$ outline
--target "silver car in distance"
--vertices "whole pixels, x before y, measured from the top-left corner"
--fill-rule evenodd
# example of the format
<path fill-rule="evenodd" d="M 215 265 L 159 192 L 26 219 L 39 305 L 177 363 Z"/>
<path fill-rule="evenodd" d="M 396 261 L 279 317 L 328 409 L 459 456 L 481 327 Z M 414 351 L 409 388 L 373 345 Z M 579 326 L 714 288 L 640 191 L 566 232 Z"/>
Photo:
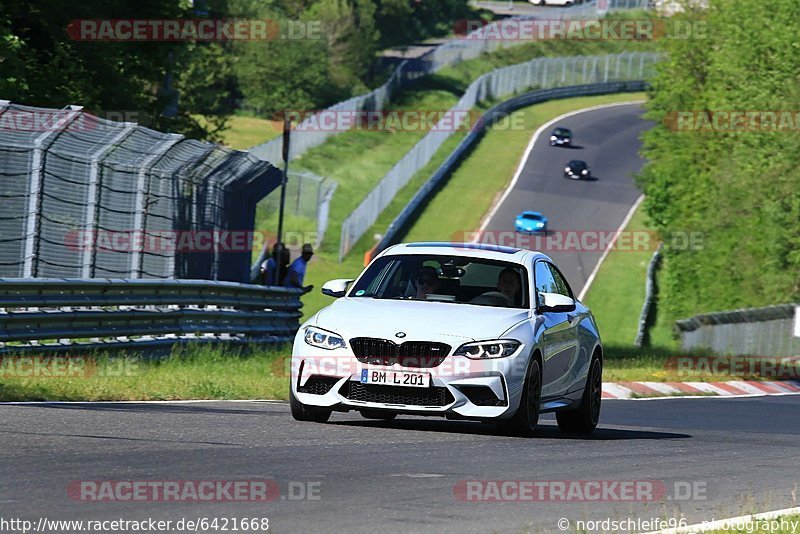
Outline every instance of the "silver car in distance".
<path fill-rule="evenodd" d="M 356 280 L 332 280 L 323 285 L 322 292 L 338 299 L 303 323 L 294 340 L 291 365 L 290 404 L 295 420 L 326 422 L 333 411 L 359 411 L 365 418 L 391 420 L 399 414 L 432 415 L 497 423 L 509 434 L 527 436 L 534 434 L 540 413 L 555 412 L 560 430 L 573 433 L 591 433 L 598 423 L 601 400 L 603 353 L 597 326 L 589 309 L 576 299 L 567 282 L 549 257 L 534 251 L 491 245 L 429 242 L 395 245 L 378 254 Z"/>

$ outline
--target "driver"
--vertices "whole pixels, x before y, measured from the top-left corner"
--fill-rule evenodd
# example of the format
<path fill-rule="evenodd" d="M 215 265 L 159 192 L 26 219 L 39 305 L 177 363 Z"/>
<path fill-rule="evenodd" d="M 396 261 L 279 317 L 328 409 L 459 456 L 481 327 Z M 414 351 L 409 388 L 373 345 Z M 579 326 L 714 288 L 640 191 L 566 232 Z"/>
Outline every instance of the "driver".
<path fill-rule="evenodd" d="M 517 294 L 521 288 L 520 277 L 516 270 L 512 268 L 505 268 L 499 273 L 496 287 L 497 291 L 489 291 L 473 298 L 469 303 L 492 306 L 511 307 L 516 306 L 517 300 Z"/>
<path fill-rule="evenodd" d="M 440 282 L 435 268 L 428 266 L 423 266 L 417 273 L 414 279 L 416 290 L 415 298 L 423 300 L 427 299 L 428 294 L 434 293 L 438 290 Z"/>

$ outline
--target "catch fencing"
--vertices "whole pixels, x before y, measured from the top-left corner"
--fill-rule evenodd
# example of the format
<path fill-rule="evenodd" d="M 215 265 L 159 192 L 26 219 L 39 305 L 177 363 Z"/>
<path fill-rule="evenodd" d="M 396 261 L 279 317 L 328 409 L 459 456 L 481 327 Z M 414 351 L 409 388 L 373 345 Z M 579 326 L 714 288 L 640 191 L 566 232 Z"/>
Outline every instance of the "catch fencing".
<path fill-rule="evenodd" d="M 331 201 L 338 184 L 333 180 L 321 177 L 307 171 L 297 171 L 289 170 L 286 188 L 285 216 L 282 240 L 291 249 L 299 249 L 304 243 L 312 243 L 316 249 L 322 244 L 327 228 Z M 277 229 L 280 204 L 280 188 L 277 188 L 258 204 L 259 219 L 264 226 Z M 268 259 L 271 252 L 271 245 L 276 241 L 277 235 L 272 239 L 264 239 L 264 246 L 250 269 L 250 281 L 256 284 L 259 280 L 261 264 Z"/>
<path fill-rule="evenodd" d="M 370 92 L 338 103 L 324 110 L 325 114 L 331 116 L 368 111 L 383 111 L 396 92 L 418 78 L 464 61 L 476 58 L 481 54 L 530 42 L 522 39 L 506 39 L 486 38 L 487 35 L 505 34 L 502 30 L 503 25 L 515 25 L 521 20 L 529 20 L 536 17 L 523 16 L 496 21 L 470 32 L 463 37 L 448 40 L 420 57 L 403 61 L 384 84 Z M 601 13 L 635 9 L 649 9 L 650 0 L 601 0 L 559 9 L 547 14 L 549 20 L 567 19 L 572 20 L 597 18 Z M 298 125 L 292 136 L 289 158 L 293 159 L 326 141 L 328 137 L 340 132 L 324 131 L 314 127 L 317 118 L 309 117 Z M 249 152 L 266 161 L 276 162 L 282 159 L 282 138 L 278 138 L 251 148 Z"/>
<path fill-rule="evenodd" d="M 281 171 L 249 154 L 127 123 L 100 119 L 73 105 L 62 110 L 27 107 L 0 100 L 0 249 L 0 276 L 24 278 L 93 278 L 97 277 L 146 278 L 183 278 L 248 281 L 251 250 L 226 250 L 218 240 L 221 232 L 232 230 L 244 232 L 253 230 L 256 203 L 280 183 Z M 175 242 L 179 235 L 198 235 L 204 232 L 213 242 L 200 251 Z"/>
<path fill-rule="evenodd" d="M 203 280 L 57 279 L 0 279 L 0 354 L 24 352 L 77 351 L 81 354 L 96 350 L 123 349 L 136 351 L 189 343 L 245 343 L 274 344 L 291 342 L 299 326 L 302 290 Z"/>
<path fill-rule="evenodd" d="M 704 314 L 676 322 L 676 328 L 681 338 L 682 350 L 687 351 L 706 349 L 722 355 L 780 356 L 800 356 L 800 304 L 783 304 L 761 308 L 754 308 Z"/>
<path fill-rule="evenodd" d="M 463 123 L 468 116 L 463 112 L 473 109 L 480 101 L 496 99 L 536 87 L 540 88 L 563 87 L 608 82 L 645 80 L 652 75 L 659 55 L 655 53 L 623 53 L 614 55 L 596 56 L 579 56 L 552 58 L 539 58 L 529 62 L 498 69 L 483 75 L 473 82 L 461 98 L 431 131 L 412 148 L 381 180 L 378 184 L 343 222 L 341 231 L 339 257 L 340 262 L 359 239 L 373 224 L 399 191 L 430 161 L 441 146 Z"/>
<path fill-rule="evenodd" d="M 311 237 L 316 247 L 320 245 L 327 229 L 327 223 L 331 200 L 338 185 L 334 180 L 318 176 L 307 171 L 297 171 L 289 170 L 286 191 L 285 213 L 290 219 L 287 229 Z M 277 228 L 277 216 L 280 204 L 280 188 L 273 191 L 260 202 L 258 209 L 265 214 L 274 215 L 275 219 L 275 224 L 269 227 Z"/>

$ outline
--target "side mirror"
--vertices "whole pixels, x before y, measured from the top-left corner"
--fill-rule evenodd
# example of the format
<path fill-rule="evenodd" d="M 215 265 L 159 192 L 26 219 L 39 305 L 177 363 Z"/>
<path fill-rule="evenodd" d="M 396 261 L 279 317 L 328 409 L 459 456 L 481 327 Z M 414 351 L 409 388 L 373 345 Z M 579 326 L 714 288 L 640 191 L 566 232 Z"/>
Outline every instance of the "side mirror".
<path fill-rule="evenodd" d="M 321 287 L 321 292 L 325 295 L 337 298 L 343 297 L 346 293 L 348 285 L 354 281 L 351 279 L 335 279 L 327 282 Z"/>
<path fill-rule="evenodd" d="M 551 293 L 539 292 L 537 298 L 537 311 L 544 312 L 565 312 L 574 311 L 576 308 L 575 301 L 570 297 L 555 293 Z"/>

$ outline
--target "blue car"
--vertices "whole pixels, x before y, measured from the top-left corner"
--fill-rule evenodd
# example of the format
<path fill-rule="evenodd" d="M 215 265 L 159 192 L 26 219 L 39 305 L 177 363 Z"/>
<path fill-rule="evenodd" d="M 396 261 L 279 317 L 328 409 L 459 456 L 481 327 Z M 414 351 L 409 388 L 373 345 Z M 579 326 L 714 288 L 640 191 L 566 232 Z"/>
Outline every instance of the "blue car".
<path fill-rule="evenodd" d="M 536 211 L 525 211 L 517 216 L 515 222 L 515 231 L 527 233 L 546 233 L 547 229 L 547 217 Z"/>

